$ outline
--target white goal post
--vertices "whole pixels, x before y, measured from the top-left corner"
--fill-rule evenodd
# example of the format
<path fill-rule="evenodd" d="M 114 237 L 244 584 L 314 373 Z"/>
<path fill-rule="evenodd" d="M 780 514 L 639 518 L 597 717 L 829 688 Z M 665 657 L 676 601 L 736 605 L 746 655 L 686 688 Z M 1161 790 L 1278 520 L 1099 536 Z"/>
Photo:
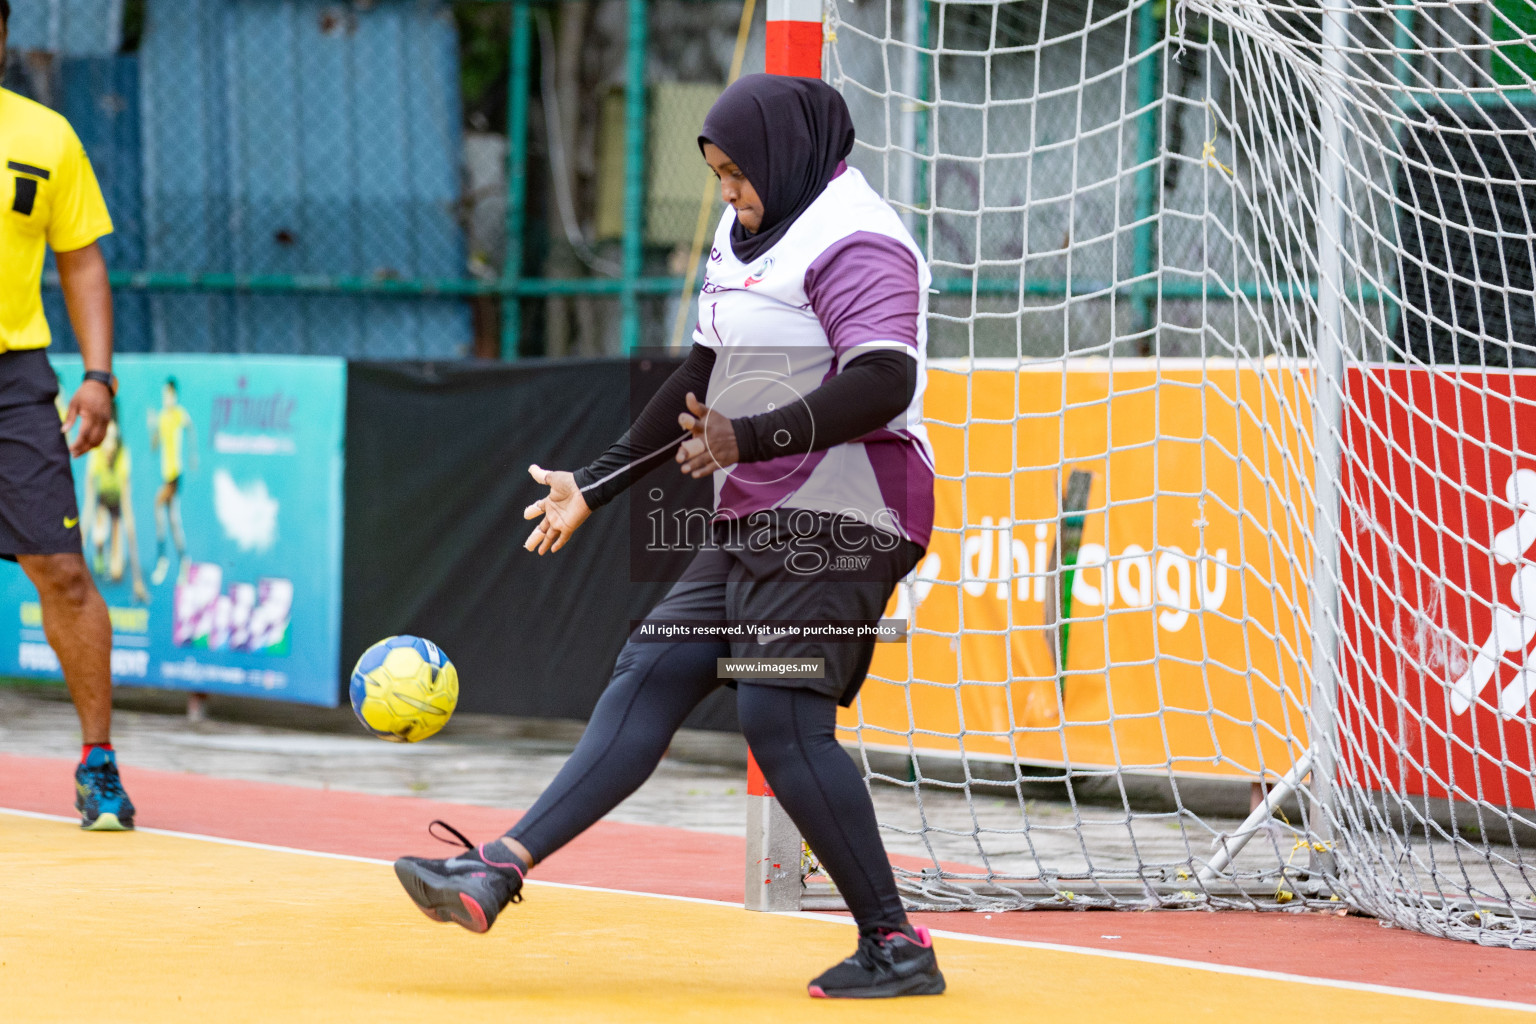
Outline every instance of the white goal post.
<path fill-rule="evenodd" d="M 863 762 L 898 876 L 913 907 L 948 908 L 1344 905 L 1409 928 L 1493 945 L 1536 946 L 1536 451 L 1536 9 L 1532 1 L 1393 3 L 1362 0 L 825 0 L 820 72 L 848 98 L 860 138 L 851 161 L 903 213 L 934 268 L 926 417 L 939 459 L 938 523 L 929 555 L 897 595 L 910 642 L 882 646 L 843 736 Z M 807 39 L 804 2 L 770 5 L 794 24 L 769 33 L 769 48 Z M 820 906 L 835 898 L 807 866 L 810 881 L 775 905 Z"/>

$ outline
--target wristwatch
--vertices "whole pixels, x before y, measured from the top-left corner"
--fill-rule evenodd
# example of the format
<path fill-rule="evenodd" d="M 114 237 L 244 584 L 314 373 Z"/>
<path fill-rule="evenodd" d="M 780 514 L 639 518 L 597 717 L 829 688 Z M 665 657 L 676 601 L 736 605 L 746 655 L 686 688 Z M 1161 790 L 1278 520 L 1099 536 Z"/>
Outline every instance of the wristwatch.
<path fill-rule="evenodd" d="M 114 398 L 117 394 L 118 386 L 117 378 L 112 372 L 97 370 L 87 370 L 84 374 L 84 381 L 95 381 L 103 384 L 108 387 L 109 391 Z"/>

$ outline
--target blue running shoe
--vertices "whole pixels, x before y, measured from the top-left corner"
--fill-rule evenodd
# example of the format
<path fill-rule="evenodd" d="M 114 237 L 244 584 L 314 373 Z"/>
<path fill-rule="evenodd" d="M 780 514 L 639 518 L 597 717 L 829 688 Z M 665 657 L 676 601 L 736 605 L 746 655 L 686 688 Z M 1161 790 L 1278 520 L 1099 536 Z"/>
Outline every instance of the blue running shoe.
<path fill-rule="evenodd" d="M 117 769 L 114 752 L 97 747 L 91 750 L 86 761 L 78 766 L 75 774 L 76 790 L 75 806 L 82 816 L 81 827 L 86 830 L 113 831 L 133 829 L 135 808 L 124 789 Z"/>

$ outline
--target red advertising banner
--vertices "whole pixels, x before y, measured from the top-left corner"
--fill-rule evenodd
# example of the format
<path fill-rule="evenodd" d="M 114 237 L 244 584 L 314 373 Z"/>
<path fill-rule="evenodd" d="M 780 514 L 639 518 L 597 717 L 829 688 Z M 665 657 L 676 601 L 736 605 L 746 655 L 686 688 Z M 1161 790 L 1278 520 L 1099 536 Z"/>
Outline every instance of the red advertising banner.
<path fill-rule="evenodd" d="M 1536 688 L 1536 453 L 1516 451 L 1516 438 L 1536 438 L 1536 373 L 1440 373 L 1404 368 L 1375 368 L 1350 374 L 1345 418 L 1341 565 L 1342 572 L 1341 735 L 1346 746 L 1341 769 L 1369 788 L 1530 808 L 1533 801 L 1532 767 L 1536 762 L 1530 702 Z"/>

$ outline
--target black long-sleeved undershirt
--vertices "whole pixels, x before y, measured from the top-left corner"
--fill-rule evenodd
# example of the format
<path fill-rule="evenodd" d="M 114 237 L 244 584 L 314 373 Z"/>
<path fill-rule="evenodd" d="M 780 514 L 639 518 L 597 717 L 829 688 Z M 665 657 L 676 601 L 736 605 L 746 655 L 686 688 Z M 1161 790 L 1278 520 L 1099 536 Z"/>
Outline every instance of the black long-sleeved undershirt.
<path fill-rule="evenodd" d="M 859 438 L 889 423 L 907 409 L 916 390 L 916 361 L 905 352 L 893 349 L 877 349 L 854 358 L 836 375 L 798 401 L 775 410 L 733 420 L 740 462 L 759 462 L 783 456 L 819 451 Z M 695 343 L 684 363 L 663 384 L 625 434 L 592 463 L 573 474 L 591 509 L 609 502 L 631 484 L 671 458 L 683 435 L 676 418 L 686 409 L 686 395 L 705 396 L 716 357 L 716 350 Z"/>
<path fill-rule="evenodd" d="M 842 371 L 798 401 L 770 412 L 733 420 L 740 462 L 748 463 L 823 450 L 850 441 L 883 427 L 906 410 L 916 390 L 916 361 L 903 351 L 882 348 L 851 359 Z"/>
<path fill-rule="evenodd" d="M 672 457 L 684 434 L 676 419 L 686 408 L 686 396 L 690 392 L 700 397 L 705 396 L 716 357 L 715 350 L 695 343 L 684 362 L 661 386 L 627 431 L 591 464 L 574 472 L 577 486 L 583 490 L 588 508 L 596 509 L 607 503 L 636 481 Z"/>

